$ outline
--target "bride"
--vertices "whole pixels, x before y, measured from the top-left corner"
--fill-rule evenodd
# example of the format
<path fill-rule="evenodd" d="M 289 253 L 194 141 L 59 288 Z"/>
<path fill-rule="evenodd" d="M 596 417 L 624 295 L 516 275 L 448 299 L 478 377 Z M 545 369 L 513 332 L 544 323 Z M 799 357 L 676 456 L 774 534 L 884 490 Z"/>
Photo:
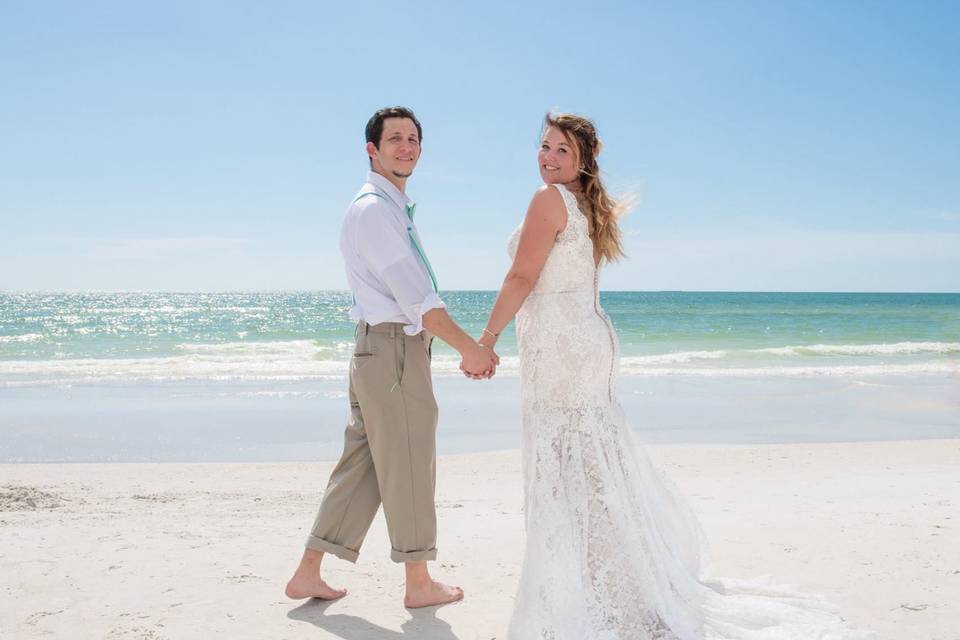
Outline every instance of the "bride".
<path fill-rule="evenodd" d="M 696 520 L 656 471 L 630 433 L 616 393 L 619 356 L 617 334 L 599 302 L 598 281 L 600 267 L 623 256 L 618 219 L 621 212 L 601 183 L 597 161 L 601 145 L 592 121 L 574 114 L 547 114 L 537 163 L 545 185 L 534 194 L 523 223 L 510 238 L 509 249 L 513 260 L 480 341 L 492 350 L 500 333 L 515 316 L 520 363 L 522 410 L 522 446 L 526 534 L 526 552 L 509 631 L 511 640 L 843 640 L 873 637 L 850 627 L 820 599 L 754 581 L 707 580 L 700 574 L 700 536 Z"/>

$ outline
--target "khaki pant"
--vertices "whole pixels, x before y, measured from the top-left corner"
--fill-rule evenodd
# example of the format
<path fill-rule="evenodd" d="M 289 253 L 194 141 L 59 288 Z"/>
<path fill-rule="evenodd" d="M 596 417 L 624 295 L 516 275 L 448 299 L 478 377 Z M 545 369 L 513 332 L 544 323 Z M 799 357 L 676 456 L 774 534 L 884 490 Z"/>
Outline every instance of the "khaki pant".
<path fill-rule="evenodd" d="M 306 546 L 354 562 L 378 508 L 382 502 L 392 548 L 391 559 L 396 562 L 426 561 L 436 559 L 436 526 L 435 493 L 437 405 L 433 393 L 430 369 L 430 348 L 432 339 L 426 332 L 413 336 L 406 335 L 400 323 L 371 325 L 361 322 L 357 328 L 357 341 L 350 368 L 349 396 L 351 407 L 351 417 L 346 428 L 343 453 L 331 476 Z"/>

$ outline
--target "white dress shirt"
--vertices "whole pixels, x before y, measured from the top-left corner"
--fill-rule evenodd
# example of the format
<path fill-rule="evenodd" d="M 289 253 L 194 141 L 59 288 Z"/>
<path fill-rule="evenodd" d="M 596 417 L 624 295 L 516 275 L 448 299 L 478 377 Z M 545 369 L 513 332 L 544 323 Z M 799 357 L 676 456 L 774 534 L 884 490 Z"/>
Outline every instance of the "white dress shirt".
<path fill-rule="evenodd" d="M 350 318 L 357 323 L 362 320 L 370 324 L 389 322 L 405 323 L 404 330 L 408 335 L 416 335 L 423 330 L 422 317 L 428 310 L 446 307 L 435 291 L 432 280 L 423 261 L 411 242 L 410 233 L 415 235 L 419 243 L 419 235 L 406 211 L 407 206 L 414 202 L 381 175 L 371 171 L 366 182 L 357 194 L 374 193 L 379 194 L 355 198 L 347 210 L 341 232 L 340 247 L 345 263 L 347 279 L 354 297 L 354 305 L 350 311 Z"/>

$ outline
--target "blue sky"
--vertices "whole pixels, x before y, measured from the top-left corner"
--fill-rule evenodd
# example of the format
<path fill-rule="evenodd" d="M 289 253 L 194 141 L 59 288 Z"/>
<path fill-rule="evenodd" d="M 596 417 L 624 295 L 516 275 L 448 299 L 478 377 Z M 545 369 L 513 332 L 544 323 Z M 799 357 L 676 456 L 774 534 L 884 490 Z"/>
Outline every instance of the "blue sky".
<path fill-rule="evenodd" d="M 960 38 L 960 4 L 949 2 L 470 3 L 260 3 L 198 1 L 153 3 L 0 3 L 0 289 L 309 289 L 345 287 L 337 246 L 340 217 L 366 172 L 362 127 L 374 109 L 391 103 L 411 106 L 424 124 L 424 154 L 407 191 L 418 201 L 418 223 L 442 288 L 496 289 L 508 264 L 503 244 L 539 183 L 535 156 L 542 113 L 553 107 L 593 116 L 606 143 L 600 163 L 612 192 L 637 194 L 640 204 L 624 222 L 630 259 L 609 269 L 601 281 L 609 289 L 916 291 L 960 291 Z"/>

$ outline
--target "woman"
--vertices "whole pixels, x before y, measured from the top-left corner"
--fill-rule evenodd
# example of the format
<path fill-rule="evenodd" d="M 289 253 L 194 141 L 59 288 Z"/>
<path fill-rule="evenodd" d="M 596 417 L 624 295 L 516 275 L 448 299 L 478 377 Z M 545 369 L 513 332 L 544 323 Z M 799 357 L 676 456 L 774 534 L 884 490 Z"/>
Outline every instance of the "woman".
<path fill-rule="evenodd" d="M 506 277 L 480 341 L 492 349 L 501 331 L 515 315 L 521 377 L 526 553 L 509 634 L 513 640 L 792 639 L 842 639 L 870 637 L 849 627 L 817 599 L 764 585 L 723 581 L 703 582 L 699 575 L 700 538 L 696 522 L 633 441 L 615 392 L 619 356 L 616 332 L 599 303 L 598 280 L 600 266 L 624 256 L 617 220 L 621 212 L 600 181 L 597 158 L 602 147 L 592 121 L 574 114 L 547 114 L 538 159 L 544 185 L 534 195 L 524 221 L 508 242 L 513 264 Z"/>

